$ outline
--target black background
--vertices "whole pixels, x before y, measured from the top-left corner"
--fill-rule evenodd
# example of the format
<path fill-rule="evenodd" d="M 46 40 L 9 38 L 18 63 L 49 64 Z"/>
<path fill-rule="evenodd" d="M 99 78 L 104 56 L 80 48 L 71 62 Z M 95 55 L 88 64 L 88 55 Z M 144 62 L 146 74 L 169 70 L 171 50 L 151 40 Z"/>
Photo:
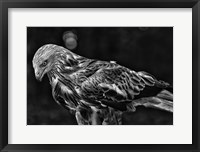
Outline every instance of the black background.
<path fill-rule="evenodd" d="M 88 58 L 103 60 L 113 60 L 120 64 L 136 71 L 145 71 L 151 73 L 157 78 L 173 84 L 173 27 L 93 27 L 28 27 L 27 30 L 27 125 L 59 125 L 76 124 L 76 121 L 73 115 L 58 105 L 56 103 L 53 99 L 51 93 L 51 88 L 47 77 L 45 76 L 42 82 L 38 82 L 35 78 L 32 66 L 32 59 L 38 48 L 45 44 L 50 43 L 65 46 L 62 36 L 65 31 L 72 31 L 78 36 L 78 46 L 73 52 Z M 153 124 L 172 124 L 173 118 L 173 114 L 166 112 L 153 109 L 149 109 L 142 107 L 138 107 L 136 113 L 125 113 L 123 119 L 124 124 L 146 125 Z"/>

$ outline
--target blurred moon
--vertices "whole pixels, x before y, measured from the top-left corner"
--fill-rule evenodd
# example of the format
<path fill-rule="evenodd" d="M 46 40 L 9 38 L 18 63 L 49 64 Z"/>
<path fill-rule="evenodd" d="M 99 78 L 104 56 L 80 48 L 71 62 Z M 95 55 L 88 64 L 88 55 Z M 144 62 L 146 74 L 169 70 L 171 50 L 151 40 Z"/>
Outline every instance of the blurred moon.
<path fill-rule="evenodd" d="M 77 35 L 74 33 L 70 31 L 65 31 L 67 32 L 64 32 L 63 36 L 63 40 L 65 44 L 66 48 L 70 49 L 71 50 L 75 49 L 77 46 Z"/>

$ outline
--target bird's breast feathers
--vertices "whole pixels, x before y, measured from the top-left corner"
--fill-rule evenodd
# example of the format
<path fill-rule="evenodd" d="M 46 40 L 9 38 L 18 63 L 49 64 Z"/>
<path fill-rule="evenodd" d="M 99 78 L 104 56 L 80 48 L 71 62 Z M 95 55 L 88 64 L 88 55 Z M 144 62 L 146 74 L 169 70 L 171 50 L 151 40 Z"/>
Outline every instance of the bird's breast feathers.
<path fill-rule="evenodd" d="M 49 78 L 51 79 L 50 83 L 52 87 L 52 88 L 56 88 L 55 87 L 57 84 L 59 80 L 59 77 L 57 76 Z"/>

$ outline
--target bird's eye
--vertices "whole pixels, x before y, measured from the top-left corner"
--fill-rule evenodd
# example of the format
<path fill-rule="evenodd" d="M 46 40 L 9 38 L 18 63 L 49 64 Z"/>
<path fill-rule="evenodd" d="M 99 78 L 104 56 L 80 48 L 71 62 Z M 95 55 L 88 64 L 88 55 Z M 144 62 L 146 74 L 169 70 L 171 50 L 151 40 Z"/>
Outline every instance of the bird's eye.
<path fill-rule="evenodd" d="M 47 65 L 47 61 L 44 61 L 42 64 L 43 67 Z"/>

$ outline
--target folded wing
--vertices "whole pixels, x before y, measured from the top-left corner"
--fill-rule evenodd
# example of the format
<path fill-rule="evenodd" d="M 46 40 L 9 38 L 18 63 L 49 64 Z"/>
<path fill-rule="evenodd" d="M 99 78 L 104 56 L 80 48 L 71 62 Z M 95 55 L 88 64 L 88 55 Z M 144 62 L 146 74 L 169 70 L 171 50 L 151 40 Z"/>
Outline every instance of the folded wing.
<path fill-rule="evenodd" d="M 151 87 L 155 86 L 158 87 L 165 88 L 169 86 L 169 84 L 162 81 L 159 81 L 156 79 L 151 75 L 145 72 L 136 72 L 128 69 L 117 64 L 112 63 L 112 66 L 109 66 L 103 67 L 98 70 L 84 81 L 81 86 L 82 90 L 83 97 L 92 100 L 96 100 L 106 105 L 114 107 L 123 107 L 123 104 L 131 101 L 144 90 L 144 88 L 148 86 Z"/>

